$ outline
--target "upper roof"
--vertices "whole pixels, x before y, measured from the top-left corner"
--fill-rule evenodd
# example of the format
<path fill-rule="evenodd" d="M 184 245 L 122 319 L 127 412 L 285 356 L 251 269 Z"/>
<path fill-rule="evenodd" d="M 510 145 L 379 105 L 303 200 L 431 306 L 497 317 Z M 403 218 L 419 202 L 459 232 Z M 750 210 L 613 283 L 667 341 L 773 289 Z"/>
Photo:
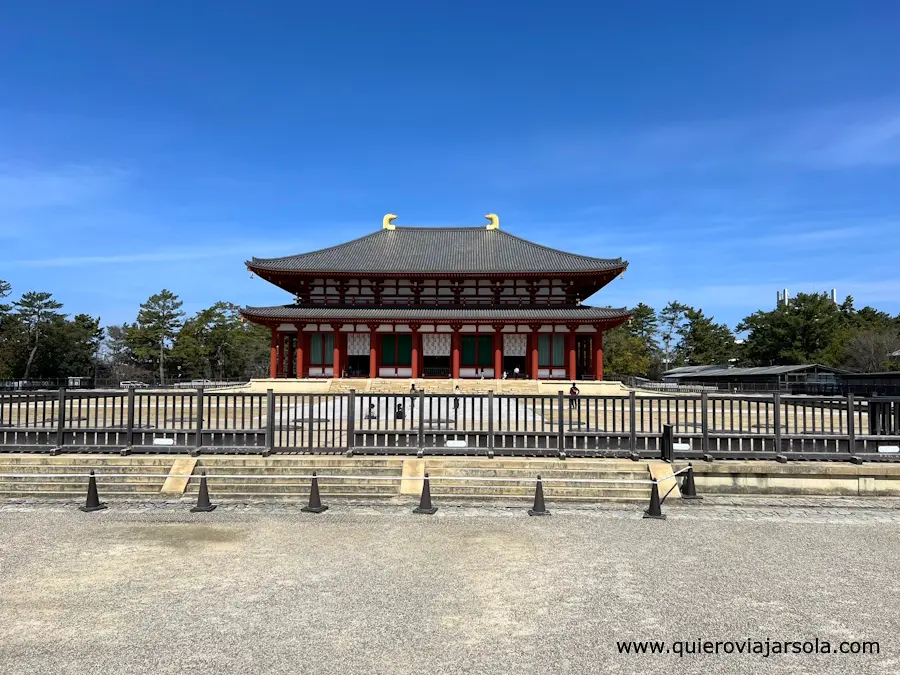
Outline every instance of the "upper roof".
<path fill-rule="evenodd" d="M 534 243 L 499 230 L 480 227 L 397 227 L 382 230 L 342 244 L 302 254 L 271 259 L 253 258 L 245 264 L 252 270 L 281 272 L 386 273 L 527 273 L 583 273 L 624 270 L 628 263 L 620 259 L 602 259 L 570 253 Z"/>

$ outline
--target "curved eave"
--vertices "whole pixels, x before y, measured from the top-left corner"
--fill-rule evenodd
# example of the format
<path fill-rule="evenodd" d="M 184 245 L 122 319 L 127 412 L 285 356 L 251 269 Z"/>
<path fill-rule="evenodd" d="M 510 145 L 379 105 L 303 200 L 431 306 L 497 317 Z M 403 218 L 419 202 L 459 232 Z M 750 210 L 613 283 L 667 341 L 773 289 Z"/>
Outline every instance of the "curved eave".
<path fill-rule="evenodd" d="M 240 310 L 242 317 L 254 323 L 270 326 L 288 323 L 401 324 L 475 324 L 488 325 L 501 323 L 510 325 L 549 324 L 561 325 L 572 324 L 602 326 L 605 330 L 620 325 L 632 317 L 627 309 L 602 308 L 583 306 L 575 308 L 521 307 L 502 308 L 414 307 L 367 307 L 286 305 L 271 307 L 247 307 Z"/>
<path fill-rule="evenodd" d="M 629 264 L 627 261 L 616 262 L 607 266 L 582 270 L 553 271 L 549 270 L 496 271 L 492 272 L 459 270 L 433 271 L 384 271 L 351 271 L 335 269 L 323 269 L 303 270 L 276 268 L 256 265 L 254 259 L 245 262 L 247 269 L 264 279 L 283 277 L 331 278 L 335 279 L 348 278 L 421 278 L 425 279 L 446 278 L 507 278 L 511 277 L 524 278 L 546 278 L 550 277 L 567 278 L 581 278 L 602 275 L 616 276 L 626 271 Z"/>

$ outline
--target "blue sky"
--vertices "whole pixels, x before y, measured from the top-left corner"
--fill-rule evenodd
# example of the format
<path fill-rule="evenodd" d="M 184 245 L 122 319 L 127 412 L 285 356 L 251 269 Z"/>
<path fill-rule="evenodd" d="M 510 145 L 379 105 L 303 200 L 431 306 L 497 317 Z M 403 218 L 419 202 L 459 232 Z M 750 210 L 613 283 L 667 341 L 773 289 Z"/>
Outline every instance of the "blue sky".
<path fill-rule="evenodd" d="M 486 212 L 498 212 L 503 229 L 542 243 L 600 257 L 626 257 L 630 270 L 592 299 L 594 304 L 661 306 L 673 298 L 698 306 L 732 325 L 753 310 L 774 305 L 776 290 L 830 290 L 895 313 L 900 312 L 900 8 L 897 2 L 499 2 L 409 3 L 189 2 L 0 0 L 0 274 L 18 290 L 50 290 L 73 312 L 99 314 L 105 324 L 133 320 L 140 302 L 164 286 L 178 293 L 191 313 L 221 299 L 248 305 L 287 302 L 288 295 L 245 272 L 244 259 L 298 253 L 376 231 L 385 212 L 398 213 L 398 225 L 481 225 Z"/>

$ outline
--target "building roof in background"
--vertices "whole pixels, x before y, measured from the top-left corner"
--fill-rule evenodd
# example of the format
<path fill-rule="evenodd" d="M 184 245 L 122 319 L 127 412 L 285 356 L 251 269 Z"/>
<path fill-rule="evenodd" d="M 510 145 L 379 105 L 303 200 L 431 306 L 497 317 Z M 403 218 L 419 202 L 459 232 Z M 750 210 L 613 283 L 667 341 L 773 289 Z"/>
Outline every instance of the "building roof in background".
<path fill-rule="evenodd" d="M 701 366 L 689 366 L 673 369 L 664 373 L 663 378 L 677 379 L 685 377 L 696 378 L 725 378 L 763 376 L 777 375 L 814 369 L 827 372 L 840 373 L 850 372 L 817 364 L 799 364 L 797 365 L 751 367 L 734 367 L 707 365 Z"/>
<path fill-rule="evenodd" d="M 253 258 L 246 264 L 251 270 L 281 272 L 400 273 L 579 273 L 624 271 L 628 264 L 620 258 L 612 259 L 595 258 L 566 252 L 531 242 L 500 230 L 481 227 L 398 227 L 394 229 L 383 229 L 357 239 L 331 247 L 296 255 L 269 259 Z"/>

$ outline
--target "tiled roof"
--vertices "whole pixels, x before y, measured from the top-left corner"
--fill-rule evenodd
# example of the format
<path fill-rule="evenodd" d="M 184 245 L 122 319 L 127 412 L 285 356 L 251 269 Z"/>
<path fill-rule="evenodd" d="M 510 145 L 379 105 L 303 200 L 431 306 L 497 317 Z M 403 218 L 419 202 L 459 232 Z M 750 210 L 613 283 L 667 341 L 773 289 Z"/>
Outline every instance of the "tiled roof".
<path fill-rule="evenodd" d="M 492 273 L 583 272 L 624 270 L 628 263 L 620 259 L 601 259 L 569 253 L 534 243 L 499 230 L 488 230 L 482 227 L 398 227 L 393 230 L 384 229 L 354 240 L 328 248 L 286 257 L 269 259 L 254 258 L 246 264 L 250 269 L 259 271 L 318 272 L 420 273 Z"/>
<path fill-rule="evenodd" d="M 677 368 L 663 373 L 663 378 L 706 378 L 729 377 L 762 376 L 777 375 L 813 369 L 829 372 L 841 373 L 846 371 L 816 364 L 801 364 L 795 365 L 744 367 L 710 366 L 692 366 Z"/>
<path fill-rule="evenodd" d="M 251 320 L 281 320 L 289 322 L 301 320 L 314 321 L 356 321 L 360 322 L 384 320 L 394 321 L 401 320 L 421 322 L 462 320 L 489 323 L 494 322 L 535 320 L 551 322 L 570 321 L 614 321 L 627 319 L 631 314 L 625 309 L 581 306 L 575 307 L 557 307 L 463 308 L 451 307 L 443 308 L 330 306 L 316 305 L 286 305 L 267 307 L 248 307 L 241 310 L 242 315 Z"/>

